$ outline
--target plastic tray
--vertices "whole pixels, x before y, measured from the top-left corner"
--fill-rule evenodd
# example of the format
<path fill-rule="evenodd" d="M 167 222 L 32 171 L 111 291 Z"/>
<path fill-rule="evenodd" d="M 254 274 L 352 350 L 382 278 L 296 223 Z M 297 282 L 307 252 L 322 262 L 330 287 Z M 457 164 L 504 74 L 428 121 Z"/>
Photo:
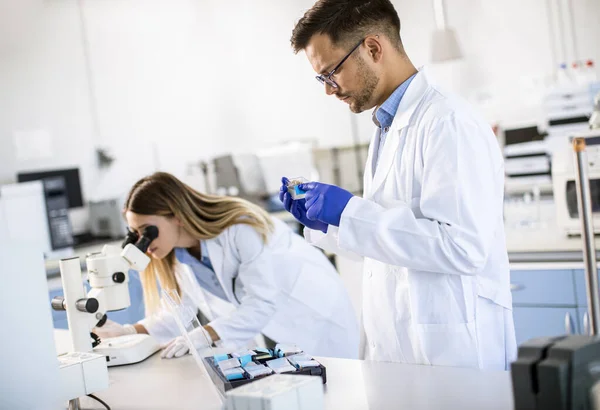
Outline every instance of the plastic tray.
<path fill-rule="evenodd" d="M 213 357 L 204 357 L 206 368 L 213 382 L 222 395 L 227 391 L 232 389 L 272 375 L 277 373 L 262 376 L 252 379 L 241 379 L 228 381 L 225 377 L 214 363 Z M 325 384 L 327 380 L 326 375 L 326 368 L 321 363 L 320 366 L 301 370 L 297 370 L 294 372 L 287 372 L 282 374 L 301 375 L 321 376 L 323 384 Z"/>

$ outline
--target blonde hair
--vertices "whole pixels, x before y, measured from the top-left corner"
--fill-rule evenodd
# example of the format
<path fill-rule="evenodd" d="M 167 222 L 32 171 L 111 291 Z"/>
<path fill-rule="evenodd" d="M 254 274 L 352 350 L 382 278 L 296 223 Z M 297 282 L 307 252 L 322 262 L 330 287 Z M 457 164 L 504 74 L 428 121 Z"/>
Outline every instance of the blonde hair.
<path fill-rule="evenodd" d="M 142 215 L 155 215 L 167 217 L 176 217 L 182 224 L 184 229 L 199 241 L 214 238 L 231 226 L 237 224 L 251 225 L 261 236 L 265 244 L 274 227 L 269 215 L 260 207 L 240 198 L 209 195 L 198 192 L 169 173 L 157 172 L 138 181 L 132 188 L 125 202 L 124 213 L 128 211 Z M 142 285 L 145 308 L 147 316 L 157 311 L 160 303 L 157 280 L 163 290 L 174 290 L 181 296 L 180 289 L 175 277 L 174 271 L 176 260 L 174 250 L 161 260 L 153 258 L 148 266 L 140 275 Z"/>

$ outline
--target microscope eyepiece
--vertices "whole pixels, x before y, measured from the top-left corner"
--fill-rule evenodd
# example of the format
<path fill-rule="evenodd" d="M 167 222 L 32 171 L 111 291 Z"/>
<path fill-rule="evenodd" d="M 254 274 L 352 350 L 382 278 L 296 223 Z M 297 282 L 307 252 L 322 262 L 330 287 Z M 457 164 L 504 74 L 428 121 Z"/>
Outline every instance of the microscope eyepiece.
<path fill-rule="evenodd" d="M 126 236 L 121 246 L 121 248 L 125 248 L 128 244 L 134 244 L 138 241 L 139 237 L 138 234 L 132 231 L 131 232 L 128 227 Z"/>
<path fill-rule="evenodd" d="M 145 228 L 143 232 L 143 237 L 147 237 L 151 240 L 153 240 L 157 238 L 159 233 L 158 229 L 156 226 L 150 225 Z"/>
<path fill-rule="evenodd" d="M 135 246 L 143 252 L 146 252 L 151 242 L 158 237 L 159 232 L 156 226 L 151 225 L 144 228 L 142 235 L 140 239 Z"/>

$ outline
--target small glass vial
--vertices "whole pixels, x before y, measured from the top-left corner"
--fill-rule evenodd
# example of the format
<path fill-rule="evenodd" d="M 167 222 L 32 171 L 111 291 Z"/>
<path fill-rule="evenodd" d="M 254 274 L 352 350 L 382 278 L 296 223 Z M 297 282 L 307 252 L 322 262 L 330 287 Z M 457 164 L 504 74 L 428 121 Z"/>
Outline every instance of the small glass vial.
<path fill-rule="evenodd" d="M 288 182 L 287 187 L 290 194 L 293 200 L 297 200 L 305 198 L 307 192 L 299 188 L 299 185 L 309 182 L 308 180 L 302 177 L 295 177 L 293 178 L 288 178 Z"/>

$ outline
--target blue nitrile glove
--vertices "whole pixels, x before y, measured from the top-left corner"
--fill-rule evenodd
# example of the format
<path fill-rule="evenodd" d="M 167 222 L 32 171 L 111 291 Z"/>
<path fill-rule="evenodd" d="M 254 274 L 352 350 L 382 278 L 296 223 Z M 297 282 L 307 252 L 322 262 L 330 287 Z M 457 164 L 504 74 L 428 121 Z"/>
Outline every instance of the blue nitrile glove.
<path fill-rule="evenodd" d="M 279 198 L 283 204 L 285 209 L 293 215 L 300 223 L 309 228 L 315 230 L 319 230 L 326 234 L 328 225 L 318 220 L 311 220 L 306 216 L 305 199 L 293 200 L 287 189 L 288 178 L 282 177 L 282 185 L 280 189 Z"/>
<path fill-rule="evenodd" d="M 342 213 L 348 203 L 353 196 L 350 192 L 334 185 L 330 185 L 317 182 L 311 182 L 299 185 L 299 188 L 306 191 L 306 215 L 309 220 L 318 220 L 329 225 L 339 226 Z"/>

